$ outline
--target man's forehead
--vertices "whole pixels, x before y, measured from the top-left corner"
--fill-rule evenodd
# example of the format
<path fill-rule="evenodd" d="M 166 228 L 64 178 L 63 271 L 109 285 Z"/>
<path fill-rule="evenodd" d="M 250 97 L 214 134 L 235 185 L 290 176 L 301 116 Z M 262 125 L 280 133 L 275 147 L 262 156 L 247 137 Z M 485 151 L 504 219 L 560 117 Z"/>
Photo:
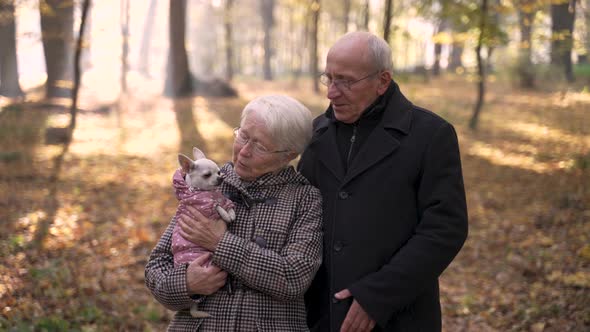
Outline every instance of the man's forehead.
<path fill-rule="evenodd" d="M 355 56 L 352 54 L 341 53 L 340 55 L 328 56 L 326 62 L 325 72 L 332 75 L 353 76 L 357 75 L 371 69 L 371 65 L 366 60 L 366 58 L 362 56 Z"/>

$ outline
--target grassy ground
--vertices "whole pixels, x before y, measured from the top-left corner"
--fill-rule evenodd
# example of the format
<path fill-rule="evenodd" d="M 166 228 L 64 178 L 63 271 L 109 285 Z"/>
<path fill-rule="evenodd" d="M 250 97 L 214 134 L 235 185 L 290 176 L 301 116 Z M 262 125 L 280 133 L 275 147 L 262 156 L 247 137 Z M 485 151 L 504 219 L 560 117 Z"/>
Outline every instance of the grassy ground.
<path fill-rule="evenodd" d="M 132 92 L 131 96 L 105 105 L 87 100 L 79 117 L 74 139 L 58 170 L 54 162 L 62 147 L 45 144 L 47 128 L 63 126 L 69 120 L 67 113 L 31 102 L 1 108 L 0 118 L 0 330 L 163 331 L 171 314 L 152 299 L 143 282 L 143 268 L 150 251 L 175 211 L 176 203 L 170 185 L 178 151 L 188 153 L 195 144 L 220 163 L 229 158 L 233 127 L 237 126 L 241 109 L 253 96 L 268 93 L 287 93 L 299 98 L 317 114 L 327 105 L 322 95 L 311 94 L 308 82 L 266 82 L 242 80 L 237 85 L 241 97 L 229 99 L 199 97 L 174 101 L 160 98 L 157 93 Z M 477 132 L 466 129 L 475 98 L 474 84 L 453 77 L 425 82 L 402 82 L 402 91 L 416 103 L 435 111 L 453 123 L 459 132 L 470 219 L 470 235 L 465 247 L 440 279 L 445 331 L 582 331 L 590 328 L 590 93 L 573 91 L 527 92 L 497 82 L 491 86 Z"/>

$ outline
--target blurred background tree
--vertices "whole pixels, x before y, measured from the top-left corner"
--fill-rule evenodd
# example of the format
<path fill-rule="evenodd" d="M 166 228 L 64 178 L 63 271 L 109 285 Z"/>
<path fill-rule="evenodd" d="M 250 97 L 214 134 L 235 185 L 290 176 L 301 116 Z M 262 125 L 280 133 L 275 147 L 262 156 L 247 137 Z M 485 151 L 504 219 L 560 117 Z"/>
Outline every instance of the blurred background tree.
<path fill-rule="evenodd" d="M 39 4 L 40 21 L 47 78 L 45 85 L 47 98 L 58 97 L 72 98 L 71 92 L 73 87 L 73 65 L 72 60 L 74 52 L 74 29 L 73 25 L 74 21 L 74 1 L 52 0 L 41 0 Z"/>
<path fill-rule="evenodd" d="M 0 95 L 8 97 L 19 97 L 23 95 L 19 82 L 16 43 L 15 9 L 13 0 L 0 0 L 0 40 L 4 46 L 0 50 Z"/>

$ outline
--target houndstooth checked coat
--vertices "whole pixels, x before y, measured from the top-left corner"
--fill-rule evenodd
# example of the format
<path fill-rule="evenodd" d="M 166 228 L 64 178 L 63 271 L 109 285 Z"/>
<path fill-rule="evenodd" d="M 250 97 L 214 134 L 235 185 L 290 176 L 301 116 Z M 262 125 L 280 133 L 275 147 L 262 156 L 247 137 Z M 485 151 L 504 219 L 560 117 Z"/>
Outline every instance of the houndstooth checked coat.
<path fill-rule="evenodd" d="M 168 329 L 174 331 L 307 331 L 305 306 L 303 296 L 321 263 L 322 241 L 322 204 L 319 190 L 310 185 L 308 181 L 291 167 L 282 170 L 277 174 L 267 174 L 248 184 L 243 183 L 234 172 L 232 163 L 222 166 L 222 172 L 226 173 L 226 178 L 222 185 L 222 191 L 236 203 L 236 221 L 230 224 L 213 255 L 213 263 L 229 273 L 233 291 L 230 295 L 226 286 L 214 294 L 200 298 L 199 309 L 214 315 L 209 318 L 194 318 L 188 313 L 194 300 L 189 297 L 186 286 L 187 263 L 174 269 L 171 247 L 172 231 L 176 222 L 174 218 L 152 252 L 145 270 L 145 283 L 155 298 L 168 309 L 177 311 Z"/>

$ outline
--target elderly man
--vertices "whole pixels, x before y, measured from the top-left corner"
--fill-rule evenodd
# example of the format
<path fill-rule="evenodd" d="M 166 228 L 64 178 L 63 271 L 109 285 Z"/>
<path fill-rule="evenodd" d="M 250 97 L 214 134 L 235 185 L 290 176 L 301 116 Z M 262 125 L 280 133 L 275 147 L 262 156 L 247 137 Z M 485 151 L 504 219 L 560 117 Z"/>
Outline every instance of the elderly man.
<path fill-rule="evenodd" d="M 441 331 L 441 314 L 438 278 L 460 250 L 467 236 L 467 211 L 457 137 L 453 126 L 434 113 L 414 105 L 406 99 L 392 78 L 391 49 L 383 39 L 366 32 L 352 32 L 340 38 L 328 52 L 325 71 L 319 79 L 328 87 L 327 96 L 331 103 L 326 112 L 314 120 L 314 137 L 300 160 L 299 169 L 322 192 L 324 224 L 324 261 L 306 295 L 308 324 L 313 331 Z"/>

